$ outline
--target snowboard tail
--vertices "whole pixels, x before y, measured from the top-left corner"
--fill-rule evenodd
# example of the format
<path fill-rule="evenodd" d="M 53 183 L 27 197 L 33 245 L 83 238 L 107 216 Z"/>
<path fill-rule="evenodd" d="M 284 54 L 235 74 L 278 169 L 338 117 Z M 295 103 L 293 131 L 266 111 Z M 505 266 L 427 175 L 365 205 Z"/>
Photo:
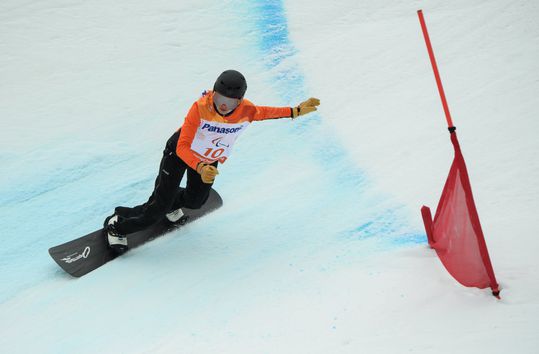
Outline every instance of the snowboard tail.
<path fill-rule="evenodd" d="M 75 277 L 80 277 L 96 269 L 121 255 L 109 248 L 105 230 L 100 229 L 79 238 L 51 248 L 49 249 L 49 253 L 56 263 L 66 272 Z M 194 209 L 182 208 L 184 215 L 180 220 L 175 223 L 171 223 L 165 218 L 145 229 L 138 232 L 127 235 L 129 249 L 135 248 L 157 237 L 161 236 L 205 215 L 221 207 L 223 203 L 222 199 L 216 191 L 212 188 L 208 199 L 204 205 L 199 209 Z"/>

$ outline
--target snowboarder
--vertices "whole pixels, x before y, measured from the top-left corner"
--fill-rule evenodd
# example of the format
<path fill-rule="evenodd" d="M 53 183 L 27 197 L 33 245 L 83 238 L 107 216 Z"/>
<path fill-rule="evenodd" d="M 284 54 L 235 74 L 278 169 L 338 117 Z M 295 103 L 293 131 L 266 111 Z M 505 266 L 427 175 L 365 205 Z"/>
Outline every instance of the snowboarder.
<path fill-rule="evenodd" d="M 128 247 L 127 235 L 143 229 L 165 217 L 171 222 L 177 222 L 183 215 L 181 207 L 199 209 L 207 199 L 214 181 L 219 172 L 217 166 L 226 161 L 237 138 L 253 121 L 282 118 L 295 118 L 316 111 L 320 101 L 315 98 L 310 98 L 295 107 L 275 107 L 257 106 L 243 97 L 247 88 L 246 80 L 240 72 L 233 70 L 226 70 L 217 78 L 212 91 L 205 91 L 200 99 L 192 105 L 181 128 L 167 140 L 153 192 L 146 203 L 132 208 L 119 206 L 115 208 L 114 214 L 106 218 L 104 225 L 110 247 L 119 252 L 124 252 Z M 186 171 L 187 173 L 186 188 L 178 193 L 179 184 Z"/>

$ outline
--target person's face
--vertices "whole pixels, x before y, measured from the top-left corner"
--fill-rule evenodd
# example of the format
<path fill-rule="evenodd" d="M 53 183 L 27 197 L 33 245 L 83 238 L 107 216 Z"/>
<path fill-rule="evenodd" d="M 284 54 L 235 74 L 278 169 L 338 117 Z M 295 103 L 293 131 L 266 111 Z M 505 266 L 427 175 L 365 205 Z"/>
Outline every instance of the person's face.
<path fill-rule="evenodd" d="M 217 109 L 218 110 L 220 114 L 227 114 L 231 112 L 233 110 L 241 103 L 241 99 L 232 98 L 228 97 L 222 95 L 217 92 L 214 92 L 213 96 L 213 100 Z"/>

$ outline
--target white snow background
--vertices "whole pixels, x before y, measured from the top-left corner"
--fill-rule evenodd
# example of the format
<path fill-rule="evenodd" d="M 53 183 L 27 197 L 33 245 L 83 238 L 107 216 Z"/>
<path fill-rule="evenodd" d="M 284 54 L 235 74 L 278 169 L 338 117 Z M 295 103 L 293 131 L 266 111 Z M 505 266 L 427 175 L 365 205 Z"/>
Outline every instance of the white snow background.
<path fill-rule="evenodd" d="M 259 1 L 162 1 L 3 0 L 0 4 L 0 352 L 5 353 L 539 353 L 539 259 L 539 184 L 539 107 L 539 3 L 535 1 Z M 215 213 L 137 249 L 80 279 L 69 277 L 48 257 L 47 248 L 94 231 L 116 205 L 138 205 L 150 195 L 165 141 L 180 126 L 190 106 L 224 69 L 242 70 L 248 81 L 247 97 L 259 105 L 294 105 L 312 95 L 321 98 L 320 112 L 294 121 L 284 120 L 255 123 L 239 140 L 232 157 L 222 166 L 215 187 L 224 198 L 224 206 Z M 500 301 L 488 291 L 463 287 L 450 277 L 426 242 L 419 210 L 424 203 L 435 209 L 452 160 L 453 152 L 416 12 L 423 8 L 464 156 L 494 269 L 502 290 Z"/>

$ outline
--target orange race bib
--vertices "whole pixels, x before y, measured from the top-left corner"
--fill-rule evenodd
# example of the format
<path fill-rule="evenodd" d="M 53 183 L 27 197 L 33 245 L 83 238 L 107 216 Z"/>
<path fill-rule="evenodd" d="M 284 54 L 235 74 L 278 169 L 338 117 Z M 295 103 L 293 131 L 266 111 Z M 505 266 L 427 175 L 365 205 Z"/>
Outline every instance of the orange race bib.
<path fill-rule="evenodd" d="M 209 121 L 202 119 L 192 143 L 191 150 L 203 161 L 209 163 L 217 161 L 221 163 L 225 162 L 229 155 L 236 140 L 243 131 L 249 126 L 250 122 L 247 121 L 239 123 L 225 123 Z"/>

